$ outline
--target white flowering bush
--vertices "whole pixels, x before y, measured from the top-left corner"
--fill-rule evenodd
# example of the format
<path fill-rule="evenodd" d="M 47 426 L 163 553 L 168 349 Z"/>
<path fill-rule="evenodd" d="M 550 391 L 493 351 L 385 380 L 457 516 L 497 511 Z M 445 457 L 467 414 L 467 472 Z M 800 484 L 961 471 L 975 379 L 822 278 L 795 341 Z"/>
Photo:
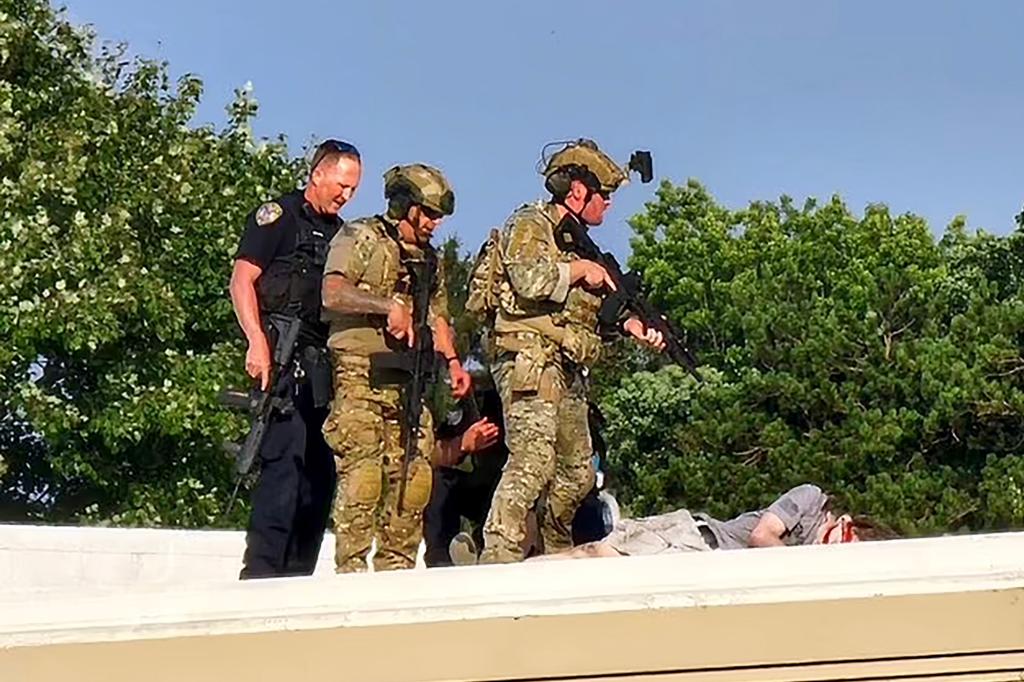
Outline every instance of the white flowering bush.
<path fill-rule="evenodd" d="M 222 441 L 238 437 L 244 423 L 218 406 L 215 397 L 223 386 L 241 383 L 241 346 L 226 290 L 233 254 L 246 213 L 263 200 L 295 186 L 301 163 L 288 157 L 283 140 L 255 141 L 249 125 L 258 108 L 248 87 L 237 91 L 224 130 L 190 125 L 203 88 L 190 74 L 170 83 L 164 64 L 126 57 L 126 49 L 105 47 L 42 0 L 0 0 L 0 403 L 0 521 L 29 519 L 193 526 L 236 523 L 245 513 L 243 505 L 230 520 L 222 518 L 231 482 L 231 462 L 222 452 Z"/>

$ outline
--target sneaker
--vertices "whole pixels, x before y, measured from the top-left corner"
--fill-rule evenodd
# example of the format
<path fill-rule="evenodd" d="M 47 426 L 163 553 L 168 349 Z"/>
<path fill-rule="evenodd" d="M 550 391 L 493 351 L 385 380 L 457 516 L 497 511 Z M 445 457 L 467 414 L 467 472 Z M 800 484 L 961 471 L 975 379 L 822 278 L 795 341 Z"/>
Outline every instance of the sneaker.
<path fill-rule="evenodd" d="M 478 552 L 475 542 L 470 534 L 465 532 L 459 532 L 452 540 L 449 545 L 449 554 L 454 566 L 463 566 L 476 565 L 478 562 Z"/>

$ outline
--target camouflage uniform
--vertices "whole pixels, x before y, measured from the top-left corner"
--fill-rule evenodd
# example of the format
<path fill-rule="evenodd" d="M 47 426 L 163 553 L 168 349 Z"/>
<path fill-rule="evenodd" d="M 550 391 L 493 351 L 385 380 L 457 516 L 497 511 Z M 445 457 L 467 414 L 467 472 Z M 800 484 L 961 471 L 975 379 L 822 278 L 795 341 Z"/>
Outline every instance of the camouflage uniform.
<path fill-rule="evenodd" d="M 592 451 L 587 419 L 585 368 L 597 361 L 602 345 L 595 331 L 601 298 L 577 287 L 569 288 L 569 262 L 577 257 L 557 248 L 552 232 L 560 219 L 553 204 L 521 207 L 510 219 L 502 235 L 502 257 L 508 277 L 501 290 L 501 308 L 494 321 L 494 359 L 491 370 L 502 398 L 509 456 L 486 523 L 484 561 L 508 561 L 520 559 L 527 514 L 545 487 L 550 484 L 541 530 L 547 551 L 556 551 L 570 545 L 569 529 L 575 510 L 595 480 L 590 461 Z"/>
<path fill-rule="evenodd" d="M 594 484 L 591 437 L 588 426 L 587 372 L 600 356 L 602 344 L 597 328 L 602 297 L 570 283 L 570 263 L 578 257 L 557 247 L 555 232 L 561 219 L 556 204 L 540 203 L 521 207 L 508 219 L 496 243 L 503 271 L 496 292 L 497 304 L 492 323 L 492 373 L 502 399 L 509 457 L 494 496 L 484 530 L 485 549 L 480 559 L 486 563 L 521 560 L 528 512 L 546 489 L 546 509 L 539 524 L 546 552 L 557 552 L 571 546 L 571 522 L 579 505 Z M 613 191 L 626 177 L 606 156 L 598 152 L 604 165 L 599 176 L 606 191 Z M 590 149 L 568 148 L 569 162 L 591 161 Z"/>
<path fill-rule="evenodd" d="M 423 408 L 417 457 L 410 464 L 402 510 L 397 508 L 402 459 L 400 396 L 399 386 L 371 387 L 369 379 L 369 355 L 396 349 L 398 342 L 386 335 L 386 316 L 326 313 L 332 327 L 328 343 L 333 363 L 335 394 L 328 417 L 323 426 L 324 438 L 334 451 L 338 480 L 333 512 L 336 542 L 336 570 L 341 573 L 362 571 L 373 540 L 378 540 L 373 564 L 376 570 L 413 568 L 422 533 L 422 512 L 430 498 L 432 478 L 430 455 L 434 447 L 432 418 L 429 409 Z M 397 234 L 397 221 L 387 216 L 376 216 L 348 223 L 332 241 L 324 275 L 339 274 L 358 287 L 379 296 L 398 299 L 411 306 L 409 274 L 403 259 L 417 256 L 418 248 L 404 243 Z M 430 319 L 448 316 L 446 290 L 439 260 L 436 289 L 430 303 Z"/>

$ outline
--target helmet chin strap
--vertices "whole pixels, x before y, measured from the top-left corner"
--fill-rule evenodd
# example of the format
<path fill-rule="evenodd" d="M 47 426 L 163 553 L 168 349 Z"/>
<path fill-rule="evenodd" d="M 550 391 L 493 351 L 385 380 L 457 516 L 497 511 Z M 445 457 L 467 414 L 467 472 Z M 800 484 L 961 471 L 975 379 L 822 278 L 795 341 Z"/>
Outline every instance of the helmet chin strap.
<path fill-rule="evenodd" d="M 408 244 L 406 231 L 410 234 L 413 241 L 413 245 L 420 245 L 418 232 L 415 226 L 409 218 L 409 210 L 407 209 L 405 217 L 396 221 L 388 230 L 392 237 L 399 245 Z M 405 226 L 405 232 L 402 228 L 403 222 Z"/>

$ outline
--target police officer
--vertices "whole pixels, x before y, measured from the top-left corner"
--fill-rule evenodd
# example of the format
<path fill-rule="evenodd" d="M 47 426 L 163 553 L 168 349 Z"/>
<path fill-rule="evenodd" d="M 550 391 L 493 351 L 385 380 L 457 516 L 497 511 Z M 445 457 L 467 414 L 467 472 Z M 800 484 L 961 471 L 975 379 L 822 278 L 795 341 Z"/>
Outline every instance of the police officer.
<path fill-rule="evenodd" d="M 341 226 L 340 209 L 354 196 L 362 175 L 359 151 L 352 144 L 330 139 L 319 146 L 313 156 L 308 185 L 262 205 L 250 215 L 235 258 L 230 288 L 235 314 L 248 342 L 244 368 L 265 390 L 270 382 L 272 349 L 281 320 L 300 318 L 302 327 L 294 366 L 281 377 L 283 394 L 292 395 L 292 408 L 276 412 L 267 430 L 260 454 L 260 479 L 253 493 L 241 579 L 313 574 L 328 518 L 335 480 L 334 461 L 321 433 L 329 397 L 329 367 L 325 356 L 326 326 L 320 319 L 320 286 L 328 245 Z M 313 390 L 326 384 L 328 390 Z"/>
<path fill-rule="evenodd" d="M 547 508 L 539 524 L 546 552 L 556 552 L 571 546 L 571 525 L 577 508 L 596 478 L 591 463 L 592 445 L 588 427 L 587 372 L 601 355 L 602 343 L 597 317 L 604 298 L 615 286 L 604 266 L 560 248 L 555 236 L 567 220 L 589 228 L 601 224 L 611 202 L 611 196 L 627 179 L 625 172 L 590 140 L 582 139 L 567 144 L 548 159 L 542 172 L 551 201 L 520 207 L 507 221 L 496 244 L 501 266 L 496 309 L 490 312 L 494 359 L 490 367 L 503 402 L 509 456 L 484 528 L 483 562 L 520 561 L 528 513 L 542 492 L 547 488 Z M 622 321 L 619 331 L 660 349 L 664 343 L 659 332 L 647 329 L 637 317 Z"/>
<path fill-rule="evenodd" d="M 398 386 L 375 386 L 370 383 L 370 357 L 375 354 L 393 352 L 412 346 L 412 277 L 409 263 L 431 261 L 430 238 L 443 219 L 454 212 L 454 193 L 440 170 L 420 163 L 393 167 L 384 175 L 387 213 L 349 222 L 331 242 L 323 279 L 323 307 L 331 325 L 329 341 L 335 392 L 329 416 L 323 427 L 326 441 L 335 452 L 339 478 L 334 507 L 337 572 L 365 571 L 365 558 L 376 539 L 375 570 L 413 568 L 422 533 L 422 512 L 430 497 L 432 473 L 430 459 L 434 444 L 430 411 L 423 408 L 416 459 L 409 463 L 404 498 L 399 509 L 398 498 L 403 456 L 401 399 Z M 447 294 L 443 271 L 435 256 L 438 269 L 426 316 L 434 335 L 434 347 L 447 364 L 455 399 L 466 396 L 472 384 L 455 351 L 454 335 L 448 321 Z"/>

